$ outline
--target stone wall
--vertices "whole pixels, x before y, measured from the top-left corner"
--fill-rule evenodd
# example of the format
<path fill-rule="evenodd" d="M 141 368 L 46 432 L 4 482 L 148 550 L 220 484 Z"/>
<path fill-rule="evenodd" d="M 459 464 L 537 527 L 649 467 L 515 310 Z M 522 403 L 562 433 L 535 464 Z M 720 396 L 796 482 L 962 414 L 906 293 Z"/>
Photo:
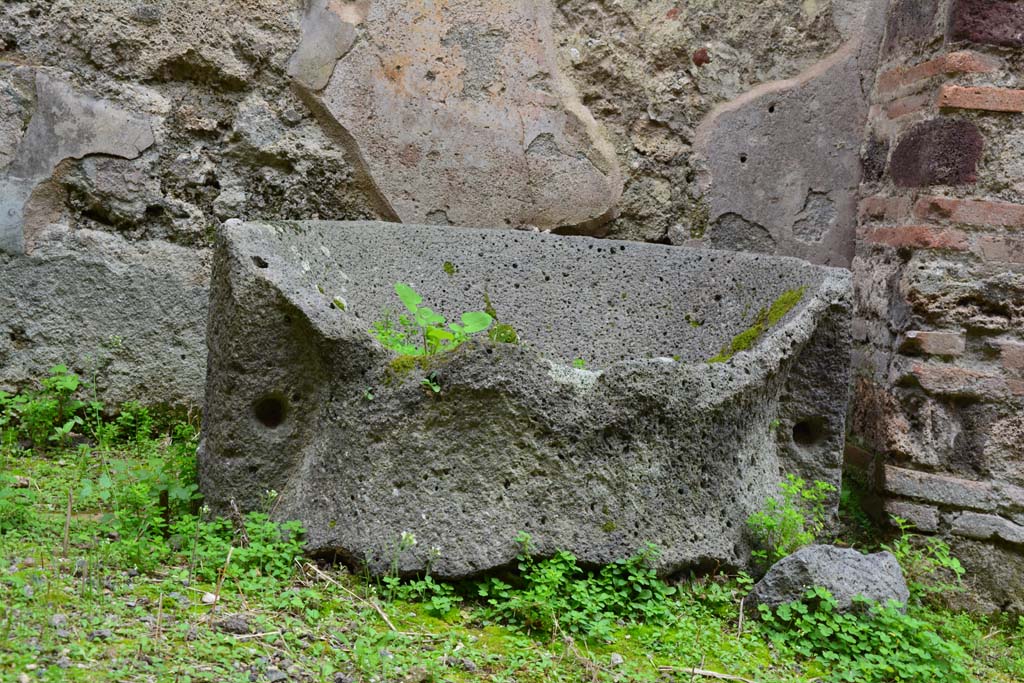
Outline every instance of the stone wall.
<path fill-rule="evenodd" d="M 0 7 L 0 386 L 25 385 L 61 361 L 100 381 L 106 401 L 140 400 L 152 403 L 197 404 L 201 401 L 206 356 L 205 337 L 210 241 L 220 221 L 234 216 L 363 218 L 379 216 L 357 168 L 294 93 L 285 66 L 299 40 L 299 14 L 293 2 L 258 0 L 242 2 L 97 0 L 91 2 L 19 0 Z"/>
<path fill-rule="evenodd" d="M 865 168 L 854 270 L 857 289 L 855 404 L 852 428 L 862 447 L 878 455 L 877 480 L 886 500 L 884 510 L 910 520 L 919 530 L 948 537 L 969 570 L 968 578 L 985 597 L 983 607 L 1024 609 L 1024 370 L 1024 112 L 1024 3 L 980 0 L 898 0 L 890 11 L 863 152 Z"/>
<path fill-rule="evenodd" d="M 871 51 L 862 48 L 869 8 L 884 0 L 714 0 L 698 5 L 662 0 L 527 2 L 523 0 L 459 0 L 440 9 L 391 1 L 265 0 L 17 0 L 0 4 L 0 244 L 5 274 L 0 280 L 0 385 L 9 388 L 30 382 L 59 361 L 100 377 L 108 400 L 199 403 L 202 393 L 209 244 L 225 219 L 373 219 L 548 229 L 681 244 L 704 234 L 713 246 L 741 247 L 749 241 L 736 220 L 770 223 L 771 218 L 704 197 L 714 188 L 694 147 L 701 120 L 747 91 L 805 77 L 831 58 L 847 77 L 862 80 Z M 804 169 L 788 183 L 781 239 L 768 250 L 841 265 L 850 255 L 828 256 L 851 216 L 849 156 L 856 143 L 821 166 L 794 159 Z M 827 92 L 829 114 L 858 123 L 863 94 L 859 87 L 838 105 Z M 805 252 L 790 235 L 822 217 L 841 226 L 812 236 Z M 777 112 L 784 122 L 799 119 L 799 87 Z M 757 106 L 749 125 L 771 125 L 773 115 Z M 827 171 L 848 168 L 835 186 L 828 184 Z M 736 194 L 721 173 L 719 197 Z"/>
<path fill-rule="evenodd" d="M 1024 607 L 1024 467 L 1024 242 L 1024 2 L 1007 0 L 727 0 L 687 3 L 665 0 L 453 1 L 440 10 L 383 0 L 225 0 L 14 0 L 0 5 L 0 387 L 24 385 L 60 361 L 99 379 L 107 400 L 199 404 L 205 372 L 206 298 L 212 235 L 227 219 L 370 219 L 550 230 L 792 255 L 854 269 L 858 292 L 856 405 L 851 420 L 862 458 L 876 454 L 887 507 L 925 530 L 949 536 L 998 606 Z"/>

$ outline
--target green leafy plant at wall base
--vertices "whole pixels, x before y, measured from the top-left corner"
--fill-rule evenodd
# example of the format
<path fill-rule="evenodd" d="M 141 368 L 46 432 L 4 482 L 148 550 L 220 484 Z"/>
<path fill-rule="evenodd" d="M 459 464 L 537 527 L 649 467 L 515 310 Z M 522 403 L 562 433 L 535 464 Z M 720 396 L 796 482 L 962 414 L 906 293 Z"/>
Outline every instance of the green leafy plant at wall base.
<path fill-rule="evenodd" d="M 762 628 L 780 650 L 794 652 L 809 659 L 818 659 L 834 672 L 829 678 L 816 680 L 843 681 L 853 683 L 928 683 L 940 681 L 950 683 L 972 680 L 968 668 L 969 658 L 963 648 L 940 637 L 923 621 L 901 611 L 901 606 L 893 602 L 884 606 L 871 603 L 859 596 L 853 599 L 859 608 L 847 613 L 841 613 L 833 596 L 825 588 L 813 587 L 807 591 L 803 600 L 782 605 L 773 610 L 764 605 L 759 606 Z"/>
<path fill-rule="evenodd" d="M 769 498 L 762 509 L 750 516 L 747 521 L 748 526 L 761 547 L 753 552 L 753 557 L 768 567 L 780 559 L 813 542 L 824 528 L 826 514 L 824 504 L 829 494 L 835 491 L 835 487 L 826 482 L 815 481 L 809 487 L 804 480 L 789 474 L 785 482 L 780 483 L 781 498 Z"/>

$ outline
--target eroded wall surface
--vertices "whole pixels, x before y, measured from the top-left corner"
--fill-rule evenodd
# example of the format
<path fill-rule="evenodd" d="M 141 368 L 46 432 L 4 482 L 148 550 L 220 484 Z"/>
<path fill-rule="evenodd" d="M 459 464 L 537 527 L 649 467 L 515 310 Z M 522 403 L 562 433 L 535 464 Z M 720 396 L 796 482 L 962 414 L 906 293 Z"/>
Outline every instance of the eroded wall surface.
<path fill-rule="evenodd" d="M 865 169 L 854 271 L 857 290 L 855 396 L 852 428 L 861 445 L 878 457 L 876 473 L 887 512 L 907 519 L 920 530 L 949 537 L 986 609 L 1023 609 L 1024 605 L 1024 355 L 1024 83 L 1024 3 L 969 0 L 897 0 L 890 11 L 864 148 Z"/>
<path fill-rule="evenodd" d="M 205 335 L 210 240 L 220 221 L 237 215 L 371 218 L 378 215 L 355 166 L 292 91 L 285 66 L 299 39 L 298 13 L 291 2 L 131 2 L 120 0 L 77 2 L 47 0 L 4 3 L 0 10 L 0 258 L 0 384 L 11 388 L 45 375 L 50 366 L 61 361 L 90 376 L 96 375 L 108 401 L 139 400 L 187 405 L 200 403 L 206 358 Z"/>
<path fill-rule="evenodd" d="M 201 401 L 206 307 L 184 282 L 204 285 L 210 239 L 223 220 L 239 219 L 377 219 L 556 230 L 680 244 L 705 234 L 712 245 L 747 249 L 749 240 L 729 231 L 729 220 L 710 215 L 709 187 L 694 149 L 701 120 L 751 90 L 820 70 L 862 34 L 871 0 L 711 0 L 702 3 L 475 0 L 412 4 L 374 0 L 231 0 L 215 3 L 196 0 L 21 0 L 0 5 L 0 248 L 11 262 L 2 297 L 20 304 L 0 310 L 0 383 L 9 388 L 40 376 L 59 358 L 85 373 L 98 363 L 125 369 L 104 378 L 109 400 L 139 398 L 180 402 Z M 29 303 L 49 296 L 58 311 L 80 306 L 67 288 L 43 292 L 40 279 L 19 279 L 16 273 L 62 272 L 57 257 L 89 269 L 100 263 L 108 275 L 77 285 L 92 288 L 90 302 L 109 316 L 78 315 L 75 338 L 53 333 L 48 312 Z M 814 192 L 789 201 L 811 223 L 850 202 L 843 190 L 817 184 Z M 142 328 L 180 342 L 174 353 L 153 343 Z M 131 372 L 129 359 L 154 358 L 149 370 Z M 136 275 L 169 273 L 129 284 L 126 262 Z M 780 240 L 774 251 L 802 255 Z M 126 307 L 124 290 L 143 300 Z M 173 321 L 167 314 L 167 301 L 175 301 Z"/>

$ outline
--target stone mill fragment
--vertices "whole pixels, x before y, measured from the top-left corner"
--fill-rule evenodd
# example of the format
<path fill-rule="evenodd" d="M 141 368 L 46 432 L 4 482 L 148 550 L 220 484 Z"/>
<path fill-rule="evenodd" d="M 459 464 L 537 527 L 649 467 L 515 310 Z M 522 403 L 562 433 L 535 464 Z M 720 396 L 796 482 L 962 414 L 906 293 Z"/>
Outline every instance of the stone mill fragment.
<path fill-rule="evenodd" d="M 606 563 L 641 551 L 649 541 L 661 547 L 656 569 L 666 574 L 704 564 L 738 566 L 746 559 L 745 520 L 775 491 L 784 470 L 838 485 L 848 391 L 850 284 L 848 272 L 815 266 L 796 259 L 524 232 L 369 223 L 232 223 L 222 232 L 216 252 L 210 312 L 208 381 L 199 474 L 206 501 L 216 510 L 259 508 L 268 489 L 279 492 L 276 515 L 304 523 L 309 551 L 386 573 L 404 533 L 419 540 L 398 557 L 400 570 L 456 579 L 507 565 L 518 554 L 517 533 L 527 531 L 540 554 L 566 549 L 588 564 Z M 486 293 L 501 321 L 519 331 L 520 344 L 473 341 L 422 362 L 387 351 L 366 330 L 396 305 L 395 282 L 409 283 L 448 320 L 483 307 Z M 438 391 L 422 386 L 428 376 Z"/>

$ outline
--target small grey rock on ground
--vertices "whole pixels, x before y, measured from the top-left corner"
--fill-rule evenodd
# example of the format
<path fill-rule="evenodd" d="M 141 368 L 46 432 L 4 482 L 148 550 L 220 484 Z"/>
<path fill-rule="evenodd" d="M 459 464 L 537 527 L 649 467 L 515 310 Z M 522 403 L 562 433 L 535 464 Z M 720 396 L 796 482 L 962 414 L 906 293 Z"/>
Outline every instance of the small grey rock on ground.
<path fill-rule="evenodd" d="M 813 545 L 801 549 L 777 562 L 755 586 L 746 600 L 745 607 L 753 611 L 761 604 L 774 607 L 803 598 L 808 589 L 817 586 L 827 588 L 834 597 L 841 612 L 851 611 L 854 596 L 861 595 L 882 605 L 893 599 L 905 605 L 909 597 L 909 591 L 898 561 L 890 552 L 882 552 L 865 555 L 854 549 L 823 545 Z"/>
<path fill-rule="evenodd" d="M 216 629 L 222 632 L 238 635 L 244 635 L 251 632 L 250 624 L 245 617 L 238 615 L 230 615 L 214 623 Z"/>

